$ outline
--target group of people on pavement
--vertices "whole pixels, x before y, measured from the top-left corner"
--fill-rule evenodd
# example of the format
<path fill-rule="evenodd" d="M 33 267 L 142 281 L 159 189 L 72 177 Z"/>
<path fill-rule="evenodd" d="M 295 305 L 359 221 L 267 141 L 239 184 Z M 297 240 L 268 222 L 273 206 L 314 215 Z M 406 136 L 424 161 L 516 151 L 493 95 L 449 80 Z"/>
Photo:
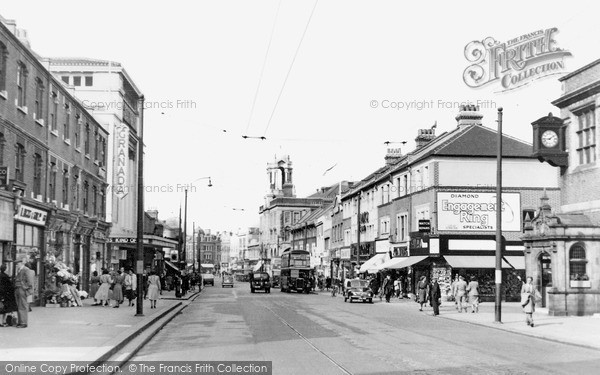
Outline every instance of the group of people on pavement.
<path fill-rule="evenodd" d="M 137 276 L 130 267 L 127 271 L 123 266 L 120 269 L 112 272 L 104 268 L 102 270 L 102 275 L 98 276 L 97 271 L 94 271 L 90 280 L 90 295 L 94 297 L 94 302 L 93 306 L 111 306 L 111 299 L 114 302 L 111 307 L 118 308 L 127 298 L 129 307 L 136 306 L 134 301 L 137 297 Z M 159 277 L 153 269 L 148 276 L 143 273 L 143 291 L 144 299 L 149 299 L 151 303 L 151 308 L 156 308 L 156 303 L 161 293 L 161 282 Z"/>
<path fill-rule="evenodd" d="M 451 293 L 454 299 L 456 308 L 459 313 L 467 312 L 470 304 L 471 307 L 471 313 L 479 312 L 479 284 L 474 276 L 471 276 L 469 283 L 467 283 L 464 276 L 456 274 L 454 281 L 451 284 Z"/>

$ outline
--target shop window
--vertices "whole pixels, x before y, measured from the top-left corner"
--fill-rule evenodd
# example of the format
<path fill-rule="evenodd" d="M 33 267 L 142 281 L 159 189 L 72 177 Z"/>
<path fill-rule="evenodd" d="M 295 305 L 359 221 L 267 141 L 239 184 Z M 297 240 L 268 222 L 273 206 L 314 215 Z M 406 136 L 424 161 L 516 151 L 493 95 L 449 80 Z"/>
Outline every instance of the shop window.
<path fill-rule="evenodd" d="M 586 256 L 586 252 L 585 248 L 583 244 L 578 243 L 572 246 L 569 252 L 569 264 L 570 280 L 589 280 L 588 276 L 586 272 L 587 261 Z"/>

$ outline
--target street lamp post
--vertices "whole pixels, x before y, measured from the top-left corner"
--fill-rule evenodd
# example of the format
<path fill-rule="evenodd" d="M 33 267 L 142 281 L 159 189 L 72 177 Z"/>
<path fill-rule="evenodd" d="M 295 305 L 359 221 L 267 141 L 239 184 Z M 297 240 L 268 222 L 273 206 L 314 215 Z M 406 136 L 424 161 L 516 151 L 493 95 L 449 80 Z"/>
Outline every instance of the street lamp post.
<path fill-rule="evenodd" d="M 496 241 L 495 264 L 495 323 L 501 323 L 501 302 L 502 280 L 502 247 L 503 243 L 502 238 L 502 131 L 502 113 L 503 109 L 501 106 L 498 110 L 497 159 L 497 175 L 496 198 Z"/>
<path fill-rule="evenodd" d="M 187 242 L 187 199 L 188 189 L 187 184 L 185 190 L 184 217 L 183 240 L 183 249 L 180 255 L 180 262 L 184 263 L 184 269 L 187 264 L 186 260 Z M 208 187 L 212 187 L 212 181 L 210 175 L 205 177 L 200 177 L 193 181 L 188 184 L 189 185 L 199 180 L 208 179 Z M 195 264 L 195 260 L 193 264 Z M 195 265 L 194 269 L 195 272 Z"/>
<path fill-rule="evenodd" d="M 139 134 L 138 149 L 138 175 L 137 198 L 137 234 L 136 243 L 137 247 L 136 256 L 136 268 L 135 272 L 137 275 L 137 291 L 136 316 L 144 316 L 143 311 L 143 274 L 144 260 L 143 237 L 144 202 L 144 178 L 143 149 L 144 143 L 143 139 L 144 117 L 144 96 L 142 95 L 138 101 L 140 117 L 138 130 Z"/>

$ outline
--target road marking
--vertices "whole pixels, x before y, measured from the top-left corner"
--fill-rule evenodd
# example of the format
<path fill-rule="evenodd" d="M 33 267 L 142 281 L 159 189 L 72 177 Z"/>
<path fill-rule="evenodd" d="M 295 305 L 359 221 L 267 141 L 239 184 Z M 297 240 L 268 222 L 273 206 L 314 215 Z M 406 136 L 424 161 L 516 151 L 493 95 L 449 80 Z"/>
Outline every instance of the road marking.
<path fill-rule="evenodd" d="M 268 310 L 273 314 L 284 324 L 292 330 L 312 348 L 319 353 L 325 357 L 334 365 L 338 368 L 345 374 L 349 375 L 353 375 L 353 374 L 332 358 L 316 346 L 308 339 L 301 333 L 291 325 L 288 322 L 266 305 L 263 305 L 264 308 Z"/>

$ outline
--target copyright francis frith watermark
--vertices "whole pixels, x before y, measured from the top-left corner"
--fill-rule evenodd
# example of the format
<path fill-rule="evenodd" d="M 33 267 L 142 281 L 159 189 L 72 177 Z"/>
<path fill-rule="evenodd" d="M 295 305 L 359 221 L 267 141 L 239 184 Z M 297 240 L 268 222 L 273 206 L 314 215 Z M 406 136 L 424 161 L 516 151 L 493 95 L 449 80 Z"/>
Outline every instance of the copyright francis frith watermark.
<path fill-rule="evenodd" d="M 500 92 L 507 91 L 522 87 L 537 79 L 564 72 L 565 66 L 564 59 L 572 54 L 569 51 L 559 48 L 554 38 L 558 28 L 549 28 L 534 31 L 501 43 L 490 36 L 480 41 L 473 41 L 466 45 L 464 52 L 465 58 L 472 64 L 463 71 L 463 80 L 469 87 L 477 88 L 496 83 L 501 86 Z"/>

